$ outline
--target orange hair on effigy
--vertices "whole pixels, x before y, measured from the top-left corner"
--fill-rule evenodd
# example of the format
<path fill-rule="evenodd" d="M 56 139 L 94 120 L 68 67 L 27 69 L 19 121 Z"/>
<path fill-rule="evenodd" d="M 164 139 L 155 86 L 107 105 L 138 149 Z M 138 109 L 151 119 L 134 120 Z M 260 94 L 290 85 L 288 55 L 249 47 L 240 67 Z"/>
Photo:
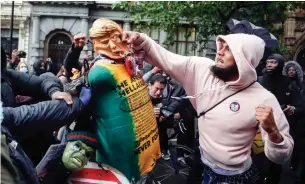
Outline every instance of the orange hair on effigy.
<path fill-rule="evenodd" d="M 120 25 L 113 21 L 108 19 L 102 18 L 100 18 L 94 21 L 92 26 L 89 31 L 89 35 L 91 39 L 93 38 L 102 37 L 116 30 L 117 30 L 122 33 L 123 31 L 123 30 Z"/>

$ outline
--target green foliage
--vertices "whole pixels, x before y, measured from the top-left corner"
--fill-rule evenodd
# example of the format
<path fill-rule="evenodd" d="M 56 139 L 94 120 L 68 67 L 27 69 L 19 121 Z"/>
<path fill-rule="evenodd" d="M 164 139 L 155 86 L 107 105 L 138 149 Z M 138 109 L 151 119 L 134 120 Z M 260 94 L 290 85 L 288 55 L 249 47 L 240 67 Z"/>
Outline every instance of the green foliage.
<path fill-rule="evenodd" d="M 173 43 L 177 28 L 184 24 L 187 24 L 192 27 L 196 27 L 197 33 L 196 41 L 200 43 L 206 43 L 206 42 L 210 36 L 229 33 L 225 23 L 230 19 L 233 18 L 240 20 L 245 19 L 256 25 L 266 28 L 278 38 L 282 38 L 283 34 L 283 24 L 287 17 L 287 10 L 294 10 L 298 7 L 305 7 L 305 2 L 289 2 L 285 1 L 281 2 L 259 1 L 258 2 L 250 1 L 239 2 L 229 1 L 157 1 L 125 2 L 127 1 L 114 5 L 114 8 L 124 10 L 130 13 L 133 18 L 138 30 L 145 28 L 154 26 L 168 33 L 168 38 L 164 45 L 169 45 Z"/>

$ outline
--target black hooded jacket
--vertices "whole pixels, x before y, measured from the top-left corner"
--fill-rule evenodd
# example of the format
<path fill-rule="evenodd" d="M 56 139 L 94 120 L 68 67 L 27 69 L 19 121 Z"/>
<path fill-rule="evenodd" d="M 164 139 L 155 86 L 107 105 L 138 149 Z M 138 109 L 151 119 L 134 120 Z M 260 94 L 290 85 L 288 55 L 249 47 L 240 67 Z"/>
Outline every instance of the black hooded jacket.
<path fill-rule="evenodd" d="M 274 94 L 282 108 L 283 109 L 285 109 L 288 105 L 296 107 L 294 115 L 286 117 L 288 121 L 291 125 L 292 130 L 293 128 L 293 123 L 296 122 L 300 115 L 304 114 L 304 108 L 302 102 L 302 97 L 300 92 L 295 84 L 290 82 L 289 78 L 281 74 L 284 66 L 284 57 L 278 54 L 273 54 L 267 59 L 274 59 L 278 61 L 278 65 L 276 69 L 272 71 L 266 71 L 266 73 L 258 78 L 258 82 L 265 88 L 273 94 Z"/>
<path fill-rule="evenodd" d="M 74 43 L 73 43 L 66 56 L 63 63 L 64 63 L 64 67 L 66 71 L 65 70 L 66 77 L 68 81 L 68 82 L 72 82 L 71 81 L 70 77 L 72 77 L 72 68 L 77 68 L 75 69 L 81 70 L 83 65 L 81 62 L 79 62 L 80 55 L 83 48 L 75 48 Z"/>
<path fill-rule="evenodd" d="M 7 146 L 8 144 L 10 157 L 14 162 L 14 164 L 18 170 L 19 180 L 19 184 L 37 184 L 39 183 L 34 166 L 32 162 L 25 153 L 18 142 L 22 141 L 44 130 L 52 131 L 70 123 L 79 115 L 84 107 L 83 103 L 77 98 L 73 98 L 73 105 L 68 105 L 64 100 L 55 100 L 42 102 L 32 105 L 27 105 L 16 107 L 15 95 L 17 94 L 37 97 L 41 95 L 46 96 L 51 96 L 54 92 L 62 90 L 60 85 L 52 79 L 44 79 L 40 77 L 12 70 L 7 70 L 5 67 L 6 59 L 3 63 L 3 57 L 1 57 L 1 100 L 3 103 L 3 115 L 4 119 L 1 123 L 1 134 L 6 136 Z M 3 47 L 1 52 L 4 52 Z"/>
<path fill-rule="evenodd" d="M 39 76 L 44 73 L 47 72 L 47 67 L 45 62 L 45 67 L 43 70 L 41 67 L 41 63 L 45 61 L 39 60 L 37 62 L 36 60 L 33 64 L 33 69 L 35 70 L 31 73 L 34 75 Z"/>

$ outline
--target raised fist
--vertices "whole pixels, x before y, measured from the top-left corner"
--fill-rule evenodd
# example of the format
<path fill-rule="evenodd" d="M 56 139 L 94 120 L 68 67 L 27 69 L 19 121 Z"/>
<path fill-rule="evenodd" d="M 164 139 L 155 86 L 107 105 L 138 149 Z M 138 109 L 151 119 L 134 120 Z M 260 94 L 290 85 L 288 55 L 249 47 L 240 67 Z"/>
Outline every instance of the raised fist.
<path fill-rule="evenodd" d="M 83 34 L 78 34 L 74 36 L 73 41 L 74 39 L 75 48 L 80 48 L 84 47 L 85 43 L 86 36 Z"/>

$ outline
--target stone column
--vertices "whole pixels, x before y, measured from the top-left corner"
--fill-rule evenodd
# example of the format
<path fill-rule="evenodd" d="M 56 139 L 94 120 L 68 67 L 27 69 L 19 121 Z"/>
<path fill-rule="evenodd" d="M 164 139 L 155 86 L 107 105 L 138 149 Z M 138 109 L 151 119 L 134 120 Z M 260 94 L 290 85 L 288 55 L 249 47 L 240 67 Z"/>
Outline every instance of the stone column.
<path fill-rule="evenodd" d="M 25 37 L 24 32 L 24 22 L 22 21 L 21 20 L 19 24 L 19 28 L 18 43 L 18 50 L 24 50 L 24 35 Z"/>
<path fill-rule="evenodd" d="M 88 31 L 88 17 L 84 17 L 81 19 L 82 33 L 86 35 L 86 38 L 88 38 L 88 34 L 89 36 Z"/>
<path fill-rule="evenodd" d="M 83 17 L 81 20 L 81 26 L 82 34 L 85 34 L 87 40 L 88 38 L 89 40 L 89 36 L 88 21 L 88 17 Z M 81 58 L 85 57 L 86 54 L 87 56 L 88 52 L 88 47 L 86 44 L 83 49 L 83 54 L 82 52 Z"/>
<path fill-rule="evenodd" d="M 33 63 L 39 59 L 39 47 L 40 31 L 40 17 L 38 16 L 34 16 L 32 17 L 33 23 L 32 35 L 31 44 L 32 51 L 31 56 L 31 63 L 29 64 L 33 65 Z"/>
<path fill-rule="evenodd" d="M 124 31 L 131 31 L 131 25 L 130 21 L 124 21 L 123 28 Z"/>
<path fill-rule="evenodd" d="M 160 30 L 159 44 L 162 45 L 163 45 L 164 41 L 165 42 L 167 38 L 167 33 L 166 32 L 162 30 L 161 32 Z"/>

